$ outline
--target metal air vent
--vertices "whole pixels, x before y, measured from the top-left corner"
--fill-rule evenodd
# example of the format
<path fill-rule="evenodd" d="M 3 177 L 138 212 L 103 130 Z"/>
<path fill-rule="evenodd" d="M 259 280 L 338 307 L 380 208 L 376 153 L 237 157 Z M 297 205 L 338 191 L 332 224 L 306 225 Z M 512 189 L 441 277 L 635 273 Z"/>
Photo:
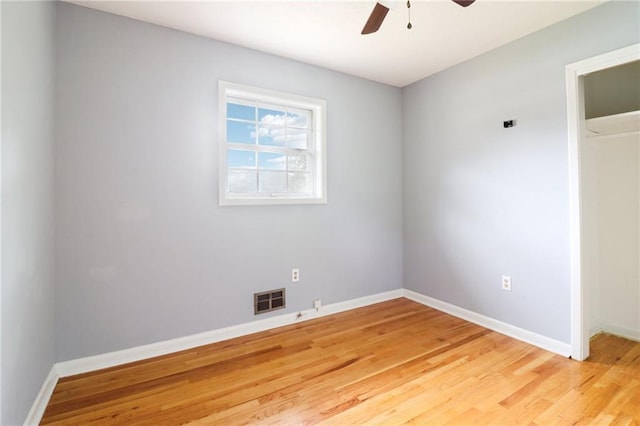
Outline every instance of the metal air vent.
<path fill-rule="evenodd" d="M 263 313 L 285 308 L 285 288 L 278 289 L 264 292 L 256 293 L 254 295 L 254 315 L 256 314 Z"/>

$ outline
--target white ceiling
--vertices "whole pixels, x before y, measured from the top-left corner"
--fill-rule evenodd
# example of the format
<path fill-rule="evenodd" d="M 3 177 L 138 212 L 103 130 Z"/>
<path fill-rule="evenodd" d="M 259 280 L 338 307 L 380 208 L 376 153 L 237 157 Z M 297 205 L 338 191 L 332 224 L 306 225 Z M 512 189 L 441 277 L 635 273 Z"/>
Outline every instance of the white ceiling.
<path fill-rule="evenodd" d="M 405 86 L 420 79 L 598 5 L 605 1 L 554 0 L 538 1 L 508 0 L 478 0 L 471 6 L 463 8 L 449 0 L 413 0 L 411 10 L 412 30 L 407 30 L 407 10 L 405 1 L 384 2 L 392 8 L 378 32 L 364 36 L 359 33 L 375 4 L 375 0 L 340 0 L 274 1 L 270 0 L 182 1 L 139 0 L 133 1 L 73 1 L 77 4 L 255 49 L 399 87 Z"/>

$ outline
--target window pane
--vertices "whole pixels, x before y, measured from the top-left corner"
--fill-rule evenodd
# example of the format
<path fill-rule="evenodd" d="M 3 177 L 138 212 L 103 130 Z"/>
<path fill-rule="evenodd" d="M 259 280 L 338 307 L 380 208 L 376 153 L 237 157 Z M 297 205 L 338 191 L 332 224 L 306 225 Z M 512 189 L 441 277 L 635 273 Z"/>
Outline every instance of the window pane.
<path fill-rule="evenodd" d="M 288 126 L 292 127 L 307 128 L 310 121 L 310 111 L 296 111 L 294 112 L 288 112 L 288 121 L 287 119 Z"/>
<path fill-rule="evenodd" d="M 250 123 L 227 120 L 227 141 L 232 143 L 255 144 L 255 125 Z"/>
<path fill-rule="evenodd" d="M 310 173 L 295 173 L 290 172 L 288 175 L 289 192 L 291 193 L 312 194 L 311 181 L 311 177 Z"/>
<path fill-rule="evenodd" d="M 240 171 L 230 170 L 228 173 L 228 191 L 236 193 L 253 193 L 257 192 L 257 172 L 253 171 Z"/>
<path fill-rule="evenodd" d="M 256 153 L 252 151 L 238 150 L 228 150 L 227 155 L 227 167 L 234 168 L 256 168 Z"/>
<path fill-rule="evenodd" d="M 227 118 L 233 118 L 246 120 L 253 121 L 256 119 L 255 115 L 256 107 L 244 105 L 232 103 L 227 103 Z"/>
<path fill-rule="evenodd" d="M 259 128 L 259 144 L 269 146 L 284 146 L 285 142 L 285 128 L 281 127 L 265 126 L 261 125 Z"/>
<path fill-rule="evenodd" d="M 260 169 L 273 170 L 286 170 L 286 154 L 277 153 L 259 152 L 259 158 L 258 165 Z"/>
<path fill-rule="evenodd" d="M 286 192 L 287 188 L 287 174 L 284 172 L 280 172 L 267 171 L 259 173 L 259 184 L 260 192 L 275 193 L 282 193 Z"/>
<path fill-rule="evenodd" d="M 291 128 L 287 128 L 287 144 L 290 148 L 297 149 L 308 149 L 308 134 L 307 130 L 303 129 Z"/>
<path fill-rule="evenodd" d="M 289 154 L 288 157 L 288 169 L 291 171 L 308 171 L 308 169 L 310 162 L 309 156 L 306 154 Z"/>

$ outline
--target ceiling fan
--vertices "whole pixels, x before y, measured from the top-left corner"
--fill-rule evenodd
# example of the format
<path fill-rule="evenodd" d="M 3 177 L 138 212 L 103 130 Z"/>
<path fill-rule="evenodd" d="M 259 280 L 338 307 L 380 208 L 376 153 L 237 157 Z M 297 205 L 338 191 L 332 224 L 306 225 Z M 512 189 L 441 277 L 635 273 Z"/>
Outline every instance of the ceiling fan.
<path fill-rule="evenodd" d="M 361 33 L 364 35 L 373 33 L 378 31 L 388 12 L 389 8 L 381 3 L 377 2 L 368 19 Z M 462 7 L 466 7 L 472 4 L 476 0 L 451 0 Z M 410 1 L 406 1 L 408 10 L 411 6 Z M 410 30 L 412 24 L 409 22 L 407 26 Z"/>

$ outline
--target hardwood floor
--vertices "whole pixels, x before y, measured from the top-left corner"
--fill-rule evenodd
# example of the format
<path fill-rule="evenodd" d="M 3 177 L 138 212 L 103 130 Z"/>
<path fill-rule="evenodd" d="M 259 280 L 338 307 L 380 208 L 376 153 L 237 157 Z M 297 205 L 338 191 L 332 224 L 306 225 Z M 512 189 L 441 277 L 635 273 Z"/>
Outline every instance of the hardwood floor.
<path fill-rule="evenodd" d="M 42 424 L 151 424 L 232 425 L 250 423 L 287 425 L 308 424 L 344 425 L 351 424 L 535 424 L 539 425 L 598 424 L 638 425 L 640 421 L 640 344 L 607 335 L 598 336 L 592 343 L 593 356 L 586 362 L 577 362 L 545 351 L 405 299 L 398 299 L 367 307 L 131 364 L 60 379 L 44 415 Z"/>

